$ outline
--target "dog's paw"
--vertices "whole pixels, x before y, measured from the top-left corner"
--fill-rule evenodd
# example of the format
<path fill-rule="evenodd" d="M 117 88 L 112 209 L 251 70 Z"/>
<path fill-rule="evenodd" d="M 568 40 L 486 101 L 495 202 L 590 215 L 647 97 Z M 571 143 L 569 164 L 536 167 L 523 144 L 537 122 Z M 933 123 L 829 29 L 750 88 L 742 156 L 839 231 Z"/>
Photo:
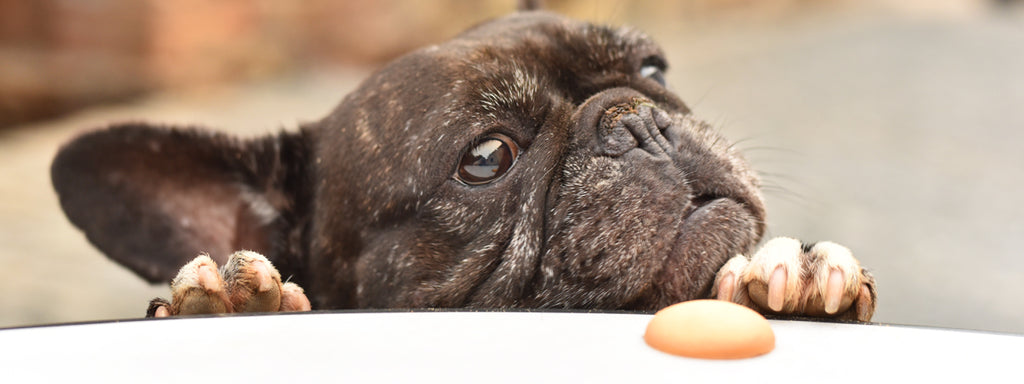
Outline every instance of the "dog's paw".
<path fill-rule="evenodd" d="M 830 242 L 822 242 L 808 246 L 790 238 L 774 238 L 750 258 L 740 255 L 732 258 L 719 270 L 711 292 L 715 298 L 734 302 L 750 307 L 762 313 L 869 321 L 874 312 L 876 299 L 874 278 L 864 270 L 846 247 Z"/>
<path fill-rule="evenodd" d="M 147 311 L 147 317 L 163 317 L 179 315 L 251 312 L 306 311 L 311 309 L 310 303 L 302 288 L 293 283 L 282 283 L 280 274 L 264 256 L 250 251 L 239 251 L 232 255 L 224 266 L 218 270 L 216 263 L 208 255 L 200 255 L 180 269 L 178 274 L 171 283 L 172 299 L 169 301 L 159 298 L 152 300 Z"/>

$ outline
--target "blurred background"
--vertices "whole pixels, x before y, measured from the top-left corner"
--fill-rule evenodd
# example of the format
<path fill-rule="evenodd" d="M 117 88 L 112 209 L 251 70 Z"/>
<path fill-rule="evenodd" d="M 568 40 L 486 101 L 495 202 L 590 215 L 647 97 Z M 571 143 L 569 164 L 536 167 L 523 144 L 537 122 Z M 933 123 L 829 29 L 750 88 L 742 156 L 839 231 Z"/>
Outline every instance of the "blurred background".
<path fill-rule="evenodd" d="M 549 8 L 574 17 L 601 23 L 638 26 L 660 42 L 671 59 L 667 80 L 699 116 L 713 123 L 741 147 L 766 181 L 770 236 L 792 236 L 807 240 L 832 240 L 849 246 L 878 279 L 879 305 L 875 320 L 881 322 L 1024 333 L 1024 205 L 1018 200 L 1024 193 L 1024 7 L 1016 1 L 976 0 L 626 0 L 546 1 Z M 315 0 L 296 1 L 188 0 L 0 0 L 0 327 L 140 317 L 149 298 L 169 294 L 165 286 L 151 286 L 98 253 L 63 216 L 49 182 L 48 165 L 60 145 L 79 133 L 116 121 L 143 120 L 182 124 L 196 123 L 250 137 L 320 119 L 372 69 L 410 49 L 445 40 L 466 27 L 513 10 L 515 1 Z"/>

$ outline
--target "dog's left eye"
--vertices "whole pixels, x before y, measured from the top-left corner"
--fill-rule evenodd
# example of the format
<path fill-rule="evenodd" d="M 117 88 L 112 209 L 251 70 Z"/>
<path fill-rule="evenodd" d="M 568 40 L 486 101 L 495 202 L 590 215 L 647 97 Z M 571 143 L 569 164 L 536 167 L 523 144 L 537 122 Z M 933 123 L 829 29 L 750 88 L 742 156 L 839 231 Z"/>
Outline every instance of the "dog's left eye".
<path fill-rule="evenodd" d="M 666 87 L 666 81 L 664 77 L 664 72 L 666 68 L 665 62 L 660 57 L 652 56 L 643 61 L 640 71 L 640 75 L 643 77 L 652 79 L 661 85 Z"/>
<path fill-rule="evenodd" d="M 505 174 L 514 165 L 519 153 L 519 147 L 511 138 L 500 134 L 492 134 L 477 143 L 463 155 L 455 175 L 456 179 L 468 185 L 479 185 L 493 182 Z"/>

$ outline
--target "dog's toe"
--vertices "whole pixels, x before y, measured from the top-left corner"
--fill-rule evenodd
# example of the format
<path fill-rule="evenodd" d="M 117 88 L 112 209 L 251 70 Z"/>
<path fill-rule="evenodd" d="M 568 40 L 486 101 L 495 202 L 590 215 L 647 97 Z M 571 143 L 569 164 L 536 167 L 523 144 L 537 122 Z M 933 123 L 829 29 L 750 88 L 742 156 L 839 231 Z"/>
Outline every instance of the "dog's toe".
<path fill-rule="evenodd" d="M 217 264 L 207 255 L 200 255 L 180 269 L 178 274 L 171 283 L 172 298 L 169 308 L 165 306 L 156 308 L 154 315 L 162 314 L 173 315 L 206 314 L 227 313 L 232 311 L 232 306 L 228 299 L 225 284 L 217 270 Z"/>
<path fill-rule="evenodd" d="M 180 315 L 250 312 L 305 311 L 311 310 L 311 305 L 302 288 L 294 283 L 282 283 L 280 274 L 268 259 L 257 253 L 249 251 L 240 251 L 233 254 L 225 265 L 218 270 L 216 263 L 207 255 L 200 255 L 181 269 L 171 284 L 172 296 L 171 302 L 159 298 L 151 300 L 146 317 L 164 317 Z"/>
<path fill-rule="evenodd" d="M 228 291 L 231 302 L 237 312 L 271 312 L 279 310 L 281 303 L 281 278 L 279 273 L 263 255 L 249 251 L 240 251 L 233 254 L 223 268 L 222 273 L 228 285 Z"/>
<path fill-rule="evenodd" d="M 712 290 L 714 297 L 720 300 L 729 301 L 749 306 L 750 304 L 748 295 L 746 289 L 746 285 L 741 284 L 741 279 L 746 271 L 749 264 L 749 260 L 746 256 L 738 255 L 729 260 L 719 271 L 716 277 Z"/>
<path fill-rule="evenodd" d="M 283 284 L 282 285 L 282 296 L 281 300 L 280 311 L 286 312 L 297 311 L 311 311 L 311 305 L 309 300 L 305 294 L 303 289 L 295 283 L 288 282 Z"/>
<path fill-rule="evenodd" d="M 863 269 L 848 248 L 829 242 L 822 242 L 808 247 L 791 238 L 777 238 L 770 241 L 748 261 L 744 256 L 734 257 L 721 268 L 716 279 L 713 292 L 716 298 L 737 302 L 765 313 L 803 316 L 826 317 L 866 321 L 873 315 L 876 297 L 873 277 Z"/>
<path fill-rule="evenodd" d="M 763 308 L 767 308 L 774 312 L 788 314 L 797 311 L 800 305 L 800 293 L 802 286 L 801 271 L 801 245 L 799 241 L 788 238 L 777 238 L 770 241 L 753 256 L 747 269 L 742 278 L 742 284 L 746 285 L 751 301 Z"/>

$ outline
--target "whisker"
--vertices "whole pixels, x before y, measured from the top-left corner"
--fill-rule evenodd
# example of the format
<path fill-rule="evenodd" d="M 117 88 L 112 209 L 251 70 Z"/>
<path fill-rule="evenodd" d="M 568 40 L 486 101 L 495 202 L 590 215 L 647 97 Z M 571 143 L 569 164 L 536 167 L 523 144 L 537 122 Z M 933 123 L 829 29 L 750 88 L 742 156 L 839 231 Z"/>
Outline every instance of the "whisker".
<path fill-rule="evenodd" d="M 739 147 L 740 144 L 742 144 L 756 140 L 758 140 L 761 138 L 754 136 L 747 136 L 734 140 L 728 148 L 729 150 Z"/>
<path fill-rule="evenodd" d="M 794 205 L 803 210 L 813 210 L 821 207 L 824 203 L 819 194 L 811 192 L 803 191 L 807 188 L 802 188 L 800 192 L 794 189 L 781 187 L 774 185 L 770 185 L 761 188 L 766 197 L 774 198 Z"/>
<path fill-rule="evenodd" d="M 801 186 L 806 186 L 806 184 L 803 180 L 799 178 L 785 173 L 775 172 L 762 171 L 758 170 L 756 174 L 760 175 L 763 181 L 784 181 L 791 184 L 797 184 Z"/>
<path fill-rule="evenodd" d="M 607 2 L 601 2 L 593 7 L 589 7 L 590 15 L 588 19 L 606 25 L 611 25 L 614 20 L 625 13 L 622 12 L 624 1 L 618 0 L 612 0 Z M 621 20 L 616 23 L 621 24 Z"/>
<path fill-rule="evenodd" d="M 729 123 L 726 117 L 722 116 L 722 117 L 718 119 L 720 121 L 713 123 L 708 123 L 713 131 L 715 139 L 712 144 L 712 147 L 718 146 L 725 138 L 723 130 Z M 735 143 L 731 143 L 727 148 L 727 150 L 732 148 Z"/>
<path fill-rule="evenodd" d="M 802 193 L 795 191 L 791 189 L 774 185 L 765 185 L 761 186 L 761 190 L 767 194 L 770 194 L 774 196 L 793 198 L 800 200 L 805 200 L 809 198 Z"/>
<path fill-rule="evenodd" d="M 612 1 L 612 5 L 606 8 L 610 9 L 611 14 L 609 18 L 616 16 L 625 15 L 624 7 L 627 2 L 621 0 L 619 1 Z"/>
<path fill-rule="evenodd" d="M 708 97 L 715 89 L 718 86 L 714 85 L 711 85 L 698 97 L 692 101 L 687 103 L 689 105 L 694 109 L 698 108 Z"/>
<path fill-rule="evenodd" d="M 781 147 L 763 146 L 753 146 L 751 147 L 747 147 L 739 148 L 739 152 L 747 153 L 755 151 L 774 152 L 778 153 L 782 153 L 801 156 L 805 155 L 804 153 L 794 149 Z M 735 142 L 732 146 L 736 146 Z"/>

